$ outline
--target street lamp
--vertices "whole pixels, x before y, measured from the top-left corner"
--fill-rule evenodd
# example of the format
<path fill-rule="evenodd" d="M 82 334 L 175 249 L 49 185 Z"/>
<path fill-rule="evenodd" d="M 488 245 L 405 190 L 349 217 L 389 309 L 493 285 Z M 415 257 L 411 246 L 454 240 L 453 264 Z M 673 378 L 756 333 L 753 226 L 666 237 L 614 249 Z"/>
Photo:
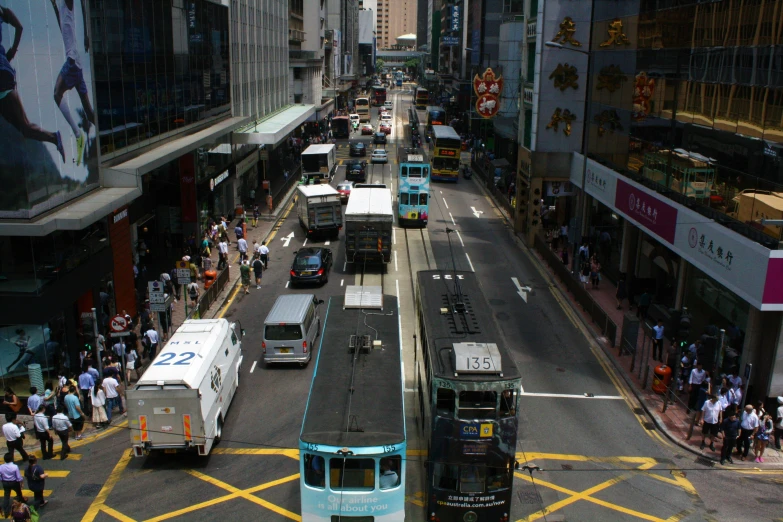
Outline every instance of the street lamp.
<path fill-rule="evenodd" d="M 548 41 L 543 44 L 547 47 L 570 51 L 586 55 L 588 58 L 585 102 L 583 119 L 582 150 L 583 160 L 581 193 L 578 202 L 577 210 L 579 235 L 574 233 L 574 242 L 572 266 L 572 271 L 576 272 L 578 270 L 577 259 L 579 244 L 582 240 L 585 228 L 586 202 L 586 179 L 588 155 L 588 141 L 589 105 L 591 94 L 591 71 L 593 52 L 571 47 L 567 47 L 560 43 L 551 41 Z"/>

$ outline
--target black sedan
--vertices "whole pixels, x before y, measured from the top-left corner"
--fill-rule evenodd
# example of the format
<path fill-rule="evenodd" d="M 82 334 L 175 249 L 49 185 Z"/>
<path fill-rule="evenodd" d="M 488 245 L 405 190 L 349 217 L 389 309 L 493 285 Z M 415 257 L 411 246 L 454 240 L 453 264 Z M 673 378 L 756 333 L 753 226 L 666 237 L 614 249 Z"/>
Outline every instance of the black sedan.
<path fill-rule="evenodd" d="M 350 156 L 367 156 L 367 148 L 365 144 L 361 142 L 354 142 L 350 144 L 349 153 Z"/>
<path fill-rule="evenodd" d="M 319 283 L 323 284 L 327 283 L 329 274 L 333 261 L 332 249 L 320 247 L 309 247 L 298 250 L 295 255 L 290 272 L 290 282 L 291 286 L 300 283 Z"/>
<path fill-rule="evenodd" d="M 366 161 L 353 160 L 349 160 L 346 164 L 346 175 L 344 179 L 352 181 L 364 182 L 366 179 Z"/>
<path fill-rule="evenodd" d="M 387 142 L 386 133 L 384 132 L 378 132 L 374 134 L 373 143 L 376 144 L 384 144 Z"/>

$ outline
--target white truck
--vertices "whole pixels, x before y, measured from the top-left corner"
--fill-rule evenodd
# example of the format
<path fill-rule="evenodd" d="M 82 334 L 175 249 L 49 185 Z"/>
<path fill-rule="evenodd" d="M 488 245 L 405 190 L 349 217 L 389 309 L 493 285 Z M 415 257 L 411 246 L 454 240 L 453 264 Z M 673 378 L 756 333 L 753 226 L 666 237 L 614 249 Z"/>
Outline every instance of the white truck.
<path fill-rule="evenodd" d="M 334 175 L 337 167 L 336 150 L 335 144 L 312 144 L 301 153 L 302 173 L 302 184 L 309 185 L 309 184 L 328 183 Z"/>
<path fill-rule="evenodd" d="M 329 185 L 316 185 L 308 186 L 300 185 L 297 189 L 297 195 L 296 204 L 299 223 L 309 237 L 321 234 L 330 234 L 335 240 L 343 226 L 342 213 L 342 205 L 339 192 L 333 187 Z"/>
<path fill-rule="evenodd" d="M 382 184 L 356 184 L 352 190 L 345 212 L 345 239 L 346 259 L 348 263 L 371 262 L 389 263 L 391 259 L 392 233 L 394 218 L 391 190 Z"/>
<path fill-rule="evenodd" d="M 224 319 L 187 320 L 179 327 L 136 384 L 127 390 L 126 400 L 131 444 L 134 456 L 141 457 L 151 451 L 170 453 L 193 451 L 202 456 L 208 455 L 213 445 L 220 441 L 225 416 L 238 387 L 240 367 L 242 362 L 241 338 L 243 334 L 241 327 Z"/>

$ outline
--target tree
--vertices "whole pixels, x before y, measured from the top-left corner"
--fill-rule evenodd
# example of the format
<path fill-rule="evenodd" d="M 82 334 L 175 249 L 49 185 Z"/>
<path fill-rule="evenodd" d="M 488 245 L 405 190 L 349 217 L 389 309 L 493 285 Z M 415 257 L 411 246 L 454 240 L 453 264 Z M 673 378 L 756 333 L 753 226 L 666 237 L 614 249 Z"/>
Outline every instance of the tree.
<path fill-rule="evenodd" d="M 420 60 L 419 58 L 414 58 L 407 60 L 405 63 L 405 67 L 413 69 L 419 66 Z"/>
<path fill-rule="evenodd" d="M 376 61 L 376 71 L 380 72 L 383 68 L 385 64 L 384 60 L 380 58 L 377 58 Z"/>

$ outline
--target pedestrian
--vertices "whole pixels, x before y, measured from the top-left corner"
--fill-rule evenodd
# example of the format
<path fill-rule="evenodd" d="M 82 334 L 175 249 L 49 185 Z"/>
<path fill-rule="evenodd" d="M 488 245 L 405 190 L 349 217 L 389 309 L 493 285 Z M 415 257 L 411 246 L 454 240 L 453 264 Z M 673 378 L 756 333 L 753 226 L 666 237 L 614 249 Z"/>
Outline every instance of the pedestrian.
<path fill-rule="evenodd" d="M 120 383 L 115 378 L 108 378 L 103 381 L 102 386 L 105 393 L 107 407 L 106 408 L 106 415 L 110 424 L 113 412 L 115 406 L 118 407 L 120 415 L 124 415 L 125 413 L 120 395 L 121 389 Z"/>
<path fill-rule="evenodd" d="M 228 265 L 228 244 L 224 235 L 218 244 L 219 260 L 217 269 L 221 270 L 225 269 Z"/>
<path fill-rule="evenodd" d="M 266 241 L 262 241 L 261 245 L 259 248 L 260 257 L 264 265 L 264 270 L 268 269 L 269 257 L 270 250 L 267 246 Z"/>
<path fill-rule="evenodd" d="M 234 231 L 237 241 L 242 238 L 243 238 L 243 229 L 241 219 L 237 224 L 234 229 Z"/>
<path fill-rule="evenodd" d="M 246 239 L 242 238 L 240 238 L 237 243 L 238 243 L 238 248 L 240 255 L 240 261 L 242 262 L 247 260 L 249 258 L 247 257 L 248 245 Z"/>
<path fill-rule="evenodd" d="M 92 420 L 93 425 L 98 429 L 102 429 L 109 423 L 109 419 L 107 416 L 106 408 L 107 398 L 103 388 L 102 387 L 102 382 L 98 381 L 92 390 L 91 397 L 93 407 Z M 112 377 L 107 377 L 104 381 L 114 378 Z"/>
<path fill-rule="evenodd" d="M 71 449 L 68 443 L 69 437 L 69 432 L 73 429 L 73 425 L 70 419 L 65 415 L 66 407 L 67 406 L 63 405 L 58 407 L 58 411 L 52 418 L 52 427 L 57 435 L 61 442 L 61 448 L 60 459 L 63 460 L 67 458 L 67 456 Z"/>
<path fill-rule="evenodd" d="M 35 412 L 37 412 L 39 406 L 43 403 L 43 399 L 38 393 L 37 387 L 34 386 L 30 388 L 30 395 L 27 401 L 26 406 L 28 410 L 30 415 L 35 415 Z"/>
<path fill-rule="evenodd" d="M 204 273 L 205 273 L 212 270 L 213 264 L 211 257 L 206 256 L 202 256 L 202 269 Z"/>
<path fill-rule="evenodd" d="M 8 452 L 13 460 L 15 450 L 18 450 L 21 455 L 23 460 L 27 460 L 28 455 L 24 448 L 24 436 L 23 431 L 18 427 L 23 425 L 17 418 L 17 413 L 10 411 L 5 414 L 6 422 L 3 426 L 2 431 L 6 441 Z"/>
<path fill-rule="evenodd" d="M 592 288 L 597 289 L 599 286 L 601 265 L 594 254 L 591 261 L 591 265 L 590 269 L 591 271 L 590 275 L 592 284 Z"/>
<path fill-rule="evenodd" d="M 754 445 L 755 462 L 760 463 L 764 463 L 763 456 L 766 448 L 770 439 L 770 435 L 773 431 L 774 427 L 771 415 L 765 414 L 760 423 L 759 428 L 756 434 L 755 447 Z"/>
<path fill-rule="evenodd" d="M 774 430 L 775 446 L 777 450 L 781 450 L 781 439 L 783 439 L 783 396 L 778 396 L 777 399 L 778 408 L 777 408 L 775 416 Z"/>
<path fill-rule="evenodd" d="M 261 284 L 263 267 L 263 263 L 260 258 L 260 254 L 255 254 L 252 266 L 255 278 L 256 284 L 257 289 L 261 289 Z"/>
<path fill-rule="evenodd" d="M 698 360 L 696 363 L 696 367 L 691 371 L 688 382 L 690 395 L 689 394 L 688 409 L 689 413 L 696 408 L 696 404 L 698 397 L 700 388 L 703 382 L 706 378 L 706 371 L 702 369 L 702 363 Z"/>
<path fill-rule="evenodd" d="M 31 455 L 28 460 L 29 463 L 25 471 L 25 477 L 27 480 L 29 490 L 33 492 L 34 496 L 33 504 L 36 509 L 43 507 L 49 502 L 44 499 L 44 495 L 45 479 L 49 476 L 39 464 L 36 456 Z"/>
<path fill-rule="evenodd" d="M 745 461 L 750 450 L 751 442 L 755 440 L 755 436 L 759 426 L 759 420 L 751 405 L 749 404 L 745 406 L 745 410 L 740 417 L 740 426 L 741 430 L 739 435 L 739 439 L 737 445 L 737 452 L 743 462 Z"/>
<path fill-rule="evenodd" d="M 9 409 L 15 413 L 18 413 L 22 408 L 22 403 L 10 387 L 6 387 L 4 396 L 3 405 L 7 406 Z"/>
<path fill-rule="evenodd" d="M 197 281 L 192 281 L 188 286 L 188 291 L 189 297 L 191 301 L 191 306 L 196 307 L 199 296 L 199 287 Z"/>
<path fill-rule="evenodd" d="M 256 228 L 258 224 L 259 216 L 260 218 L 260 212 L 259 205 L 257 204 L 253 204 L 253 211 L 252 224 L 254 228 Z"/>
<path fill-rule="evenodd" d="M 581 263 L 580 278 L 580 282 L 583 283 L 585 289 L 587 289 L 588 284 L 590 279 L 590 264 L 586 261 L 582 261 Z"/>
<path fill-rule="evenodd" d="M 617 303 L 617 309 L 622 310 L 624 301 L 627 297 L 627 287 L 624 275 L 621 275 L 618 280 L 616 295 Z"/>
<path fill-rule="evenodd" d="M 651 303 L 652 297 L 646 289 L 639 298 L 637 313 L 637 317 L 642 320 L 646 319 L 649 307 Z"/>
<path fill-rule="evenodd" d="M 702 434 L 703 438 L 700 447 L 702 451 L 705 447 L 706 438 L 710 439 L 709 447 L 712 451 L 716 451 L 714 445 L 714 441 L 718 434 L 722 419 L 722 413 L 721 406 L 716 395 L 712 394 L 707 402 L 705 402 L 702 408 L 703 418 Z"/>
<path fill-rule="evenodd" d="M 566 248 L 562 248 L 561 251 L 561 259 L 562 263 L 566 266 L 568 266 L 569 262 L 568 249 Z"/>
<path fill-rule="evenodd" d="M 141 362 L 135 349 L 131 347 L 127 347 L 125 356 L 126 378 L 126 382 L 130 383 L 131 377 L 131 371 L 134 371 L 136 373 L 137 381 L 140 377 L 140 370 Z"/>
<path fill-rule="evenodd" d="M 18 467 L 13 461 L 13 457 L 11 453 L 4 454 L 4 464 L 0 466 L 0 478 L 2 481 L 4 491 L 3 514 L 7 519 L 11 512 L 11 505 L 10 498 L 11 492 L 16 493 L 16 500 L 22 502 L 27 502 L 27 499 L 23 496 L 21 488 L 23 480 Z"/>
<path fill-rule="evenodd" d="M 69 388 L 69 392 L 64 401 L 64 404 L 68 412 L 68 418 L 72 424 L 76 440 L 81 440 L 85 419 L 85 414 L 81 408 L 79 398 L 76 394 L 76 388 Z"/>
<path fill-rule="evenodd" d="M 91 415 L 90 396 L 90 391 L 95 384 L 95 377 L 88 371 L 91 366 L 85 361 L 84 369 L 78 378 L 79 388 L 84 401 L 84 411 L 87 416 Z"/>
<path fill-rule="evenodd" d="M 744 388 L 740 387 L 736 389 L 731 388 L 728 395 L 730 404 L 734 406 L 738 411 L 741 407 Z"/>
<path fill-rule="evenodd" d="M 42 457 L 45 460 L 53 458 L 53 439 L 49 432 L 49 420 L 45 414 L 46 407 L 42 404 L 37 411 L 33 418 L 36 437 L 40 444 Z"/>
<path fill-rule="evenodd" d="M 729 417 L 720 424 L 721 431 L 723 432 L 723 443 L 720 461 L 721 465 L 725 464 L 726 459 L 729 463 L 733 463 L 731 456 L 732 451 L 736 443 L 740 427 L 740 422 L 737 417 L 736 410 L 730 408 L 728 412 Z M 711 443 L 710 448 L 714 450 L 713 446 Z M 705 446 L 702 442 L 702 448 Z"/>
<path fill-rule="evenodd" d="M 149 339 L 149 358 L 151 362 L 155 357 L 159 341 L 159 337 L 157 332 L 151 325 L 149 329 L 145 332 L 145 336 Z"/>
<path fill-rule="evenodd" d="M 653 326 L 653 358 L 657 361 L 662 361 L 665 328 L 662 319 L 659 319 L 656 326 Z"/>
<path fill-rule="evenodd" d="M 122 338 L 118 338 L 118 342 L 113 345 L 113 351 L 115 356 L 121 361 L 122 359 L 122 355 L 125 351 L 127 347 L 125 343 Z M 107 368 L 104 368 L 104 375 L 105 377 Z"/>
<path fill-rule="evenodd" d="M 244 294 L 249 294 L 249 287 L 251 283 L 251 274 L 250 276 L 251 270 L 248 261 L 242 261 L 241 266 L 240 264 L 241 283 L 244 289 Z"/>
<path fill-rule="evenodd" d="M 163 285 L 165 292 L 173 296 L 173 286 L 171 274 L 167 272 L 162 272 L 160 275 L 160 279 Z"/>

